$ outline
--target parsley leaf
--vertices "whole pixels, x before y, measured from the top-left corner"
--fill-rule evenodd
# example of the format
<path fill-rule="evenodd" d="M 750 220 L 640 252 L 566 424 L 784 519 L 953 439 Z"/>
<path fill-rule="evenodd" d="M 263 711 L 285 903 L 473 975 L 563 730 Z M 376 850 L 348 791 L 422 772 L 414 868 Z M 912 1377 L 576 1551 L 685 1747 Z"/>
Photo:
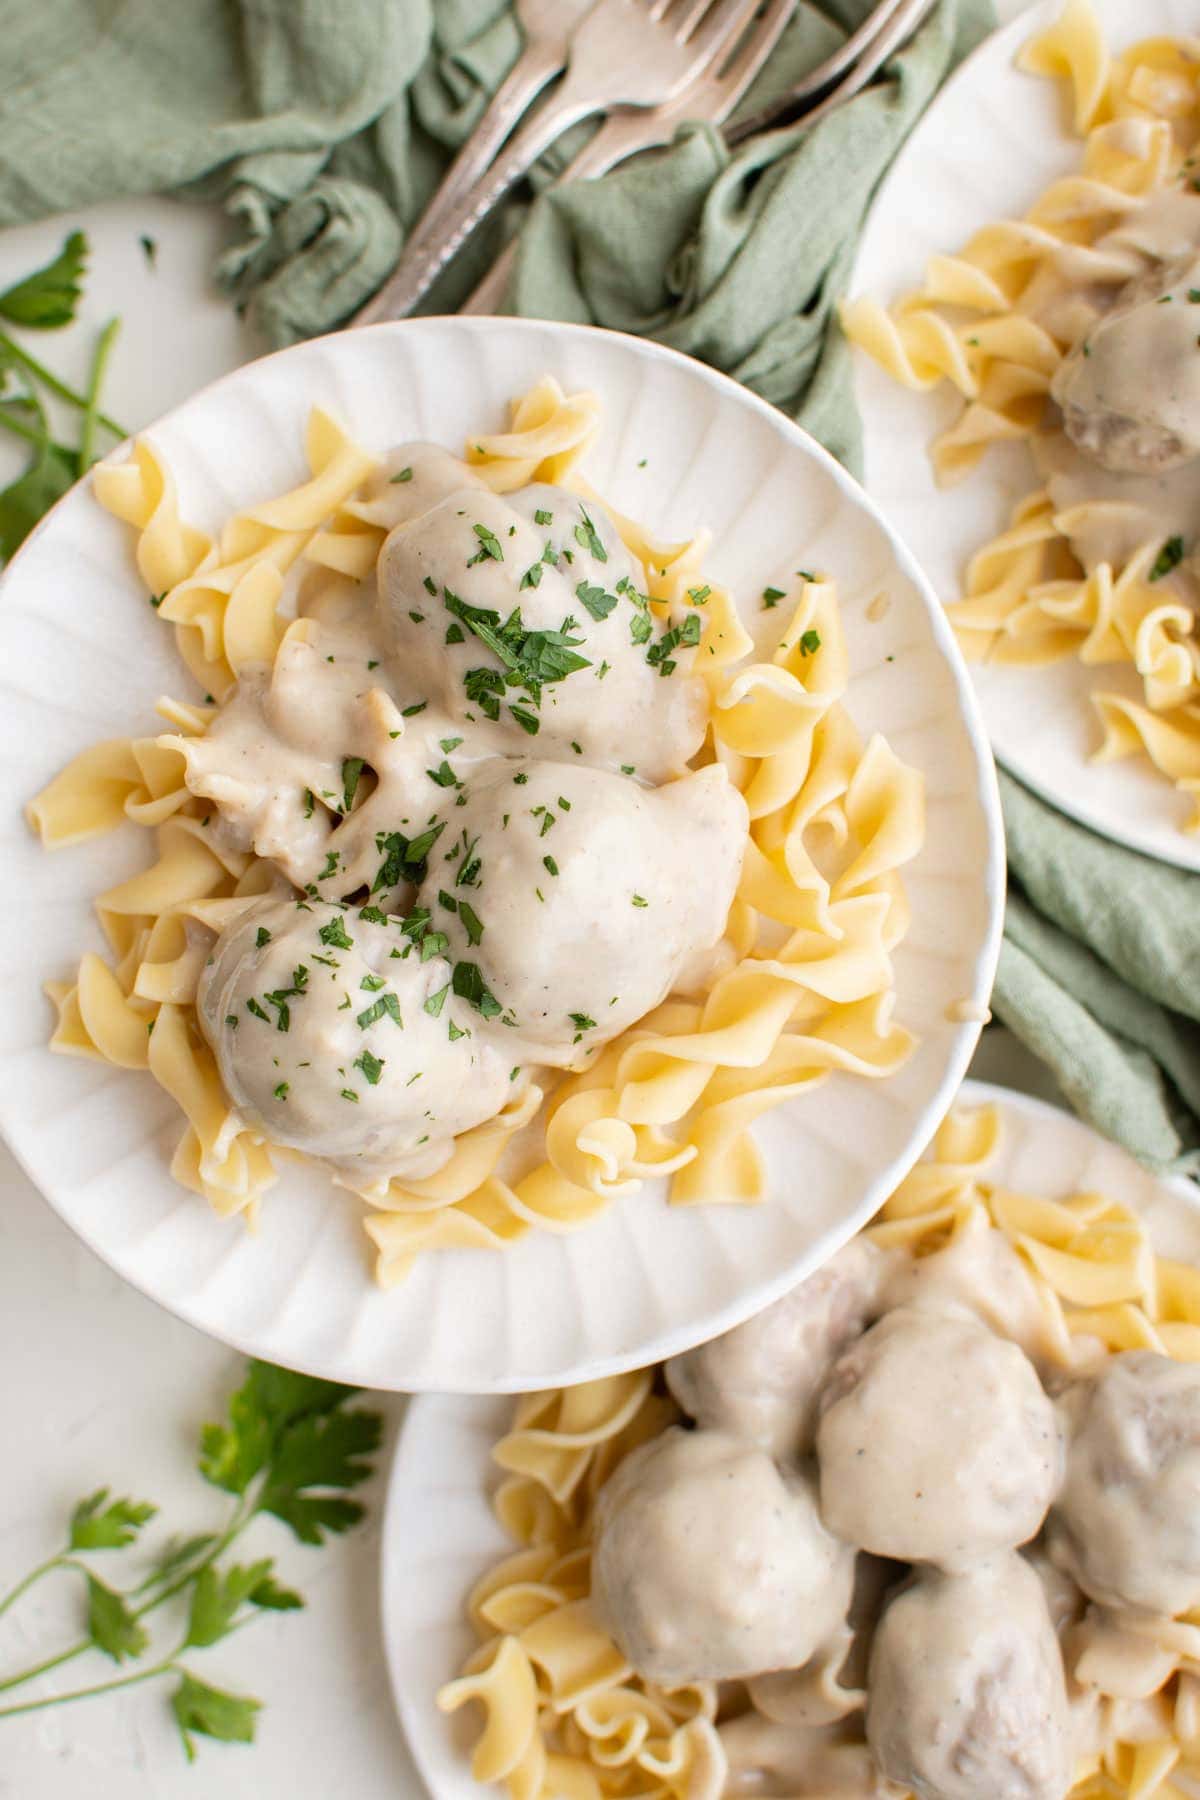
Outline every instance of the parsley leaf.
<path fill-rule="evenodd" d="M 477 965 L 469 962 L 460 962 L 455 965 L 452 980 L 453 991 L 457 997 L 465 1000 L 486 1019 L 498 1016 L 503 1010 L 500 1003 L 488 988 Z"/>
<path fill-rule="evenodd" d="M 1183 560 L 1184 546 L 1182 537 L 1174 534 L 1164 542 L 1149 572 L 1149 582 L 1156 582 L 1171 573 Z"/>
<path fill-rule="evenodd" d="M 73 322 L 82 288 L 86 259 L 89 251 L 88 240 L 82 231 L 74 231 L 66 237 L 57 255 L 47 264 L 0 294 L 0 315 L 15 324 L 38 329 L 56 329 Z"/>
<path fill-rule="evenodd" d="M 575 527 L 574 536 L 577 543 L 589 552 L 598 562 L 605 563 L 608 559 L 607 552 L 586 509 L 581 505 L 580 510 L 583 522 Z"/>
<path fill-rule="evenodd" d="M 343 798 L 342 812 L 347 815 L 351 810 L 362 772 L 365 765 L 363 758 L 355 756 L 343 759 L 342 764 Z"/>
<path fill-rule="evenodd" d="M 139 1623 L 121 1594 L 101 1582 L 89 1572 L 87 1576 L 88 1611 L 87 1628 L 92 1645 L 119 1664 L 127 1658 L 133 1660 L 142 1654 L 149 1642 L 149 1634 Z"/>
<path fill-rule="evenodd" d="M 576 596 L 594 619 L 601 620 L 607 617 L 617 605 L 617 597 L 608 593 L 600 586 L 581 581 L 575 589 Z"/>
<path fill-rule="evenodd" d="M 234 1695 L 199 1681 L 186 1670 L 182 1670 L 180 1685 L 172 1696 L 171 1705 L 181 1736 L 188 1762 L 196 1760 L 192 1734 L 202 1735 L 225 1743 L 253 1743 L 257 1715 L 261 1708 L 261 1702 L 251 1697 Z"/>
<path fill-rule="evenodd" d="M 154 1505 L 125 1498 L 109 1500 L 109 1489 L 103 1487 L 77 1504 L 71 1517 L 69 1533 L 69 1547 L 74 1551 L 121 1548 L 133 1542 L 141 1528 L 156 1515 L 157 1509 Z"/>

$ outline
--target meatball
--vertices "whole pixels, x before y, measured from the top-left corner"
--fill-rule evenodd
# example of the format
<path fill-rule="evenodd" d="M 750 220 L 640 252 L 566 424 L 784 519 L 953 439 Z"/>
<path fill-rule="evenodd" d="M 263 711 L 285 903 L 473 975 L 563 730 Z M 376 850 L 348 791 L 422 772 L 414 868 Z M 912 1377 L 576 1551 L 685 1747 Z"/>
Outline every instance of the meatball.
<path fill-rule="evenodd" d="M 1048 1317 L 1029 1267 L 1016 1252 L 1005 1234 L 976 1214 L 945 1248 L 919 1257 L 904 1255 L 889 1274 L 883 1293 L 881 1311 L 903 1306 L 922 1311 L 972 1315 L 1000 1336 L 1014 1341 L 1034 1362 L 1055 1359 L 1057 1348 Z"/>
<path fill-rule="evenodd" d="M 477 964 L 511 1036 L 535 1061 L 571 1067 L 659 1004 L 686 958 L 720 939 L 738 880 L 747 833 L 746 803 L 716 765 L 654 790 L 607 771 L 550 762 L 499 762 L 467 783 L 464 806 L 452 810 L 418 898 L 451 945 L 448 954 Z"/>
<path fill-rule="evenodd" d="M 804 1455 L 812 1446 L 819 1390 L 836 1355 L 865 1328 L 874 1307 L 885 1259 L 866 1239 L 855 1238 L 801 1285 L 750 1320 L 719 1337 L 667 1362 L 665 1371 L 668 1387 L 684 1411 L 701 1426 L 720 1428 L 759 1443 L 775 1456 Z"/>
<path fill-rule="evenodd" d="M 1055 1410 L 1024 1352 L 969 1319 L 901 1308 L 888 1314 L 837 1360 L 824 1393 L 817 1437 L 822 1517 L 837 1536 L 882 1556 L 962 1570 L 983 1555 L 1021 1545 L 1037 1533 L 1055 1493 L 1060 1474 L 1061 1450 Z"/>
<path fill-rule="evenodd" d="M 870 1663 L 866 1721 L 868 1741 L 882 1773 L 927 1800 L 1063 1800 L 1073 1780 L 1068 1704 L 1062 1660 L 1039 1579 L 1019 1556 L 1007 1554 L 962 1575 L 925 1573 L 891 1600 L 876 1633 Z"/>
<path fill-rule="evenodd" d="M 357 911 L 328 903 L 271 899 L 252 906 L 218 937 L 198 990 L 198 1014 L 234 1108 L 273 1141 L 354 1169 L 419 1172 L 438 1165 L 450 1137 L 498 1113 L 512 1091 L 510 1062 L 480 1036 L 477 1017 L 450 992 L 451 969 L 440 957 L 420 962 L 398 919 L 381 925 Z"/>
<path fill-rule="evenodd" d="M 1048 1533 L 1051 1554 L 1089 1596 L 1104 1604 L 1171 1616 L 1200 1605 L 1200 1366 L 1180 1363 L 1151 1352 L 1137 1351 L 1114 1356 L 1094 1378 L 1069 1389 L 1061 1404 L 1068 1435 L 1065 1478 Z"/>
<path fill-rule="evenodd" d="M 665 651 L 661 627 L 644 604 L 644 577 L 601 509 L 560 489 L 535 487 L 508 499 L 470 488 L 454 493 L 390 534 L 379 556 L 379 585 L 384 624 L 406 686 L 460 723 L 494 722 L 498 749 L 519 756 L 536 736 L 539 755 L 613 768 L 630 767 L 644 780 L 658 783 L 680 772 L 702 743 L 707 716 L 707 693 L 692 669 L 703 617 L 693 610 L 679 641 Z"/>
<path fill-rule="evenodd" d="M 1112 309 L 1103 315 L 1063 359 L 1051 383 L 1051 394 L 1062 410 L 1065 430 L 1079 450 L 1108 470 L 1126 474 L 1157 474 L 1176 468 L 1200 455 L 1200 358 L 1197 354 L 1197 316 L 1188 296 L 1200 290 L 1200 254 L 1192 252 L 1131 281 L 1120 293 Z"/>
<path fill-rule="evenodd" d="M 687 1431 L 675 1426 L 629 1456 L 601 1491 L 597 1509 L 592 1571 L 592 1598 L 619 1647 L 642 1676 L 668 1688 L 696 1680 L 734 1678 L 804 1663 L 845 1617 L 853 1583 L 854 1555 L 823 1528 L 811 1488 L 802 1474 L 782 1471 L 763 1451 L 720 1431 Z"/>

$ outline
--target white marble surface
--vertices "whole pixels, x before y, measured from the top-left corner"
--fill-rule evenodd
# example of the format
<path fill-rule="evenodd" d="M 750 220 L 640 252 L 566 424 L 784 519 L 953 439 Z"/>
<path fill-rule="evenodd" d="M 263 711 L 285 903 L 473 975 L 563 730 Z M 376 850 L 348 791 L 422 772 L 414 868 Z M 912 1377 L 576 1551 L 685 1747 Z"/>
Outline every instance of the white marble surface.
<path fill-rule="evenodd" d="M 55 1548 L 74 1500 L 102 1484 L 156 1500 L 171 1527 L 199 1531 L 222 1516 L 223 1498 L 193 1471 L 195 1436 L 239 1378 L 239 1361 L 124 1286 L 66 1231 L 4 1150 L 0 1154 L 0 1591 Z M 201 1742 L 195 1768 L 185 1764 L 160 1683 L 105 1700 L 0 1722 L 0 1800 L 190 1800 L 219 1793 L 223 1800 L 323 1800 L 341 1790 L 360 1800 L 404 1800 L 421 1792 L 392 1710 L 383 1663 L 378 1614 L 377 1537 L 382 1481 L 364 1491 L 373 1521 L 326 1551 L 306 1551 L 270 1519 L 256 1525 L 247 1548 L 280 1556 L 281 1572 L 309 1597 L 305 1613 L 258 1620 L 246 1633 L 193 1658 L 197 1675 L 263 1698 L 258 1744 L 250 1750 Z M 254 351 L 227 305 L 210 292 L 207 275 L 223 227 L 209 213 L 151 198 L 107 205 L 81 216 L 0 234 L 0 289 L 54 252 L 68 224 L 86 225 L 95 251 L 84 320 L 92 328 L 116 310 L 124 320 L 106 392 L 106 409 L 134 430 Z M 56 1578 L 0 1622 L 0 1679 L 68 1640 L 78 1593 L 67 1578 Z M 1036 1072 L 1003 1034 L 991 1034 L 977 1065 L 979 1075 L 1040 1089 Z M 60 373 L 83 381 L 90 333 L 79 330 L 39 344 Z M 44 1679 L 35 1692 L 65 1691 L 79 1676 L 102 1681 L 112 1666 L 96 1658 Z M 138 240 L 143 232 L 157 239 L 156 266 L 149 269 Z M 390 1441 L 404 1403 L 384 1398 Z M 0 478 L 8 480 L 10 450 L 0 445 Z"/>
<path fill-rule="evenodd" d="M 0 1798 L 8 1800 L 160 1800 L 221 1794 L 223 1800 L 324 1800 L 342 1788 L 359 1800 L 404 1800 L 421 1792 L 391 1706 L 378 1621 L 378 1522 L 391 1443 L 403 1402 L 383 1397 L 388 1432 L 377 1481 L 364 1491 L 370 1522 L 328 1549 L 307 1550 L 271 1519 L 256 1523 L 245 1544 L 256 1555 L 279 1554 L 281 1572 L 310 1602 L 305 1613 L 264 1617 L 226 1643 L 188 1657 L 198 1677 L 262 1698 L 258 1743 L 251 1750 L 200 1741 L 196 1766 L 186 1765 L 167 1704 L 168 1683 L 154 1683 L 117 1697 L 0 1722 Z M 241 1361 L 120 1283 L 59 1222 L 9 1156 L 0 1148 L 0 1591 L 56 1548 L 73 1502 L 102 1484 L 156 1501 L 163 1515 L 147 1532 L 202 1531 L 225 1517 L 226 1499 L 193 1469 L 198 1431 L 240 1379 Z M 81 329 L 29 338 L 30 347 L 72 382 L 84 382 L 93 329 L 115 311 L 124 319 L 105 395 L 105 409 L 133 430 L 254 353 L 254 345 L 207 278 L 224 226 L 211 212 L 160 199 L 123 202 L 0 235 L 0 289 L 54 254 L 68 226 L 85 225 L 94 250 Z M 78 1632 L 79 1584 L 58 1575 L 0 1620 L 0 1680 L 70 1642 Z M 45 1678 L 29 1692 L 38 1697 L 116 1674 L 108 1660 L 91 1656 Z M 20 464 L 6 442 L 0 446 L 0 486 Z M 138 241 L 143 232 L 158 242 L 152 270 Z"/>

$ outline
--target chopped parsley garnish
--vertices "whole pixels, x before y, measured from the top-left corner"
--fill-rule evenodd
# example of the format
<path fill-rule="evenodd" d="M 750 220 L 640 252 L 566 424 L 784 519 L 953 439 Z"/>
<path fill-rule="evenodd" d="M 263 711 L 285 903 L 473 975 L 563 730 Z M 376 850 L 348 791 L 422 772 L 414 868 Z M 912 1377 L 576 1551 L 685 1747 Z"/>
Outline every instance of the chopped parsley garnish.
<path fill-rule="evenodd" d="M 366 991 L 378 991 L 386 986 L 385 979 L 375 974 L 369 974 L 361 979 L 360 988 Z"/>
<path fill-rule="evenodd" d="M 500 699 L 505 689 L 505 680 L 500 671 L 485 667 L 480 667 L 467 671 L 464 677 L 464 688 L 468 702 L 476 706 L 493 722 L 499 719 Z"/>
<path fill-rule="evenodd" d="M 466 1001 L 486 1019 L 498 1016 L 503 1010 L 499 1002 L 488 988 L 477 965 L 469 962 L 460 962 L 455 965 L 451 985 L 456 996 Z"/>
<path fill-rule="evenodd" d="M 1178 566 L 1183 559 L 1184 551 L 1183 538 L 1179 535 L 1173 535 L 1164 542 L 1149 572 L 1149 582 L 1156 582 L 1166 576 Z"/>
<path fill-rule="evenodd" d="M 460 746 L 465 740 L 460 736 L 445 738 L 439 740 L 440 747 L 447 755 Z"/>
<path fill-rule="evenodd" d="M 766 609 L 773 609 L 785 595 L 784 590 L 769 586 L 763 590 L 762 595 L 763 604 Z"/>
<path fill-rule="evenodd" d="M 510 706 L 511 716 L 528 735 L 537 735 L 540 729 L 540 722 L 536 715 L 524 707 Z"/>
<path fill-rule="evenodd" d="M 814 629 L 808 629 L 802 635 L 799 642 L 802 655 L 814 654 L 820 648 L 821 640 L 819 632 Z"/>
<path fill-rule="evenodd" d="M 471 1037 L 470 1029 L 458 1027 L 452 1018 L 448 1022 L 448 1034 L 450 1042 L 454 1042 L 464 1037 Z"/>
<path fill-rule="evenodd" d="M 255 944 L 255 948 L 261 948 L 270 943 L 271 939 L 271 933 L 264 927 L 260 926 L 257 930 Z"/>
<path fill-rule="evenodd" d="M 399 1002 L 395 994 L 388 992 L 381 996 L 356 1016 L 356 1022 L 359 1028 L 364 1030 L 381 1018 L 388 1015 L 398 1027 L 403 1028 Z"/>
<path fill-rule="evenodd" d="M 410 482 L 413 477 L 413 470 L 411 466 L 407 466 L 402 469 L 390 479 L 390 484 L 400 484 Z"/>
<path fill-rule="evenodd" d="M 700 618 L 695 614 L 689 614 L 681 623 L 668 629 L 659 640 L 646 651 L 646 660 L 649 665 L 657 668 L 661 677 L 669 676 L 677 666 L 671 655 L 672 651 L 681 646 L 693 647 L 699 643 L 702 631 Z"/>
<path fill-rule="evenodd" d="M 543 857 L 543 865 L 552 876 L 557 877 L 559 873 L 558 865 L 552 855 L 547 855 Z"/>
<path fill-rule="evenodd" d="M 543 509 L 537 509 L 534 514 L 534 521 L 539 525 L 544 526 L 548 526 L 552 523 L 553 515 L 551 512 Z"/>
<path fill-rule="evenodd" d="M 421 702 L 412 704 L 402 710 L 401 716 L 406 718 L 420 714 L 428 705 L 428 700 L 422 700 Z"/>
<path fill-rule="evenodd" d="M 577 543 L 591 554 L 598 562 L 605 563 L 608 559 L 607 552 L 586 509 L 581 505 L 580 509 L 582 523 L 576 526 L 573 534 Z"/>
<path fill-rule="evenodd" d="M 483 935 L 484 927 L 473 908 L 464 900 L 459 903 L 457 908 L 458 914 L 466 932 L 471 945 L 478 945 Z"/>
<path fill-rule="evenodd" d="M 527 772 L 519 772 L 513 776 L 514 784 L 519 785 L 523 785 L 527 783 L 529 778 Z"/>
<path fill-rule="evenodd" d="M 270 1023 L 269 1017 L 261 1005 L 255 998 L 251 998 L 246 1003 L 247 1011 L 264 1022 Z"/>
<path fill-rule="evenodd" d="M 635 893 L 632 897 L 632 904 L 634 907 L 643 908 L 647 907 L 649 903 L 643 896 Z"/>
<path fill-rule="evenodd" d="M 353 948 L 353 940 L 347 933 L 342 916 L 339 914 L 319 928 L 318 935 L 321 941 L 329 947 L 348 949 Z M 367 908 L 360 916 L 367 917 Z M 385 916 L 379 913 L 378 918 L 382 921 Z"/>
<path fill-rule="evenodd" d="M 540 559 L 528 567 L 521 576 L 518 586 L 520 590 L 531 589 L 539 586 L 542 578 L 543 570 L 543 563 Z"/>
<path fill-rule="evenodd" d="M 341 1097 L 346 1100 L 351 1102 L 358 1103 L 359 1097 L 355 1090 L 348 1088 L 341 1089 Z"/>
<path fill-rule="evenodd" d="M 437 769 L 427 769 L 425 772 L 432 781 L 441 788 L 459 788 L 462 784 L 455 775 L 447 760 L 443 759 Z"/>
<path fill-rule="evenodd" d="M 444 641 L 445 645 L 455 645 L 465 642 L 465 635 L 459 623 L 452 623 L 446 630 Z"/>
<path fill-rule="evenodd" d="M 378 1058 L 365 1049 L 355 1060 L 353 1066 L 361 1069 L 369 1085 L 378 1085 L 386 1060 Z"/>
<path fill-rule="evenodd" d="M 601 620 L 607 617 L 615 608 L 618 602 L 615 595 L 607 593 L 603 587 L 582 580 L 575 589 L 576 596 L 594 619 Z"/>
<path fill-rule="evenodd" d="M 224 1024 L 232 1030 L 238 1029 L 240 1022 L 239 1017 L 235 1014 L 230 1014 L 225 1016 Z"/>
<path fill-rule="evenodd" d="M 468 567 L 488 558 L 499 562 L 504 560 L 503 548 L 493 532 L 483 524 L 476 522 L 472 528 L 480 547 L 469 560 Z"/>
<path fill-rule="evenodd" d="M 465 830 L 461 833 L 461 843 L 448 855 L 447 860 L 452 860 L 461 854 L 461 862 L 453 886 L 478 887 L 481 868 L 481 860 L 475 853 L 478 837 L 468 840 Z"/>
<path fill-rule="evenodd" d="M 442 988 L 429 995 L 423 1004 L 424 1012 L 433 1017 L 439 1017 L 443 1009 L 446 997 L 450 990 L 450 982 L 447 982 Z"/>
<path fill-rule="evenodd" d="M 273 1091 L 273 1096 L 278 1099 L 282 1100 L 286 1100 L 289 1092 L 289 1085 L 287 1081 L 282 1081 L 277 1085 Z"/>
<path fill-rule="evenodd" d="M 578 1031 L 582 1032 L 596 1028 L 596 1021 L 584 1013 L 578 1012 L 569 1012 L 568 1018 Z"/>
<path fill-rule="evenodd" d="M 388 915 L 373 905 L 363 905 L 359 912 L 359 918 L 364 921 L 382 925 L 386 925 L 389 921 Z"/>
<path fill-rule="evenodd" d="M 331 878 L 337 871 L 340 858 L 339 851 L 328 851 L 326 855 L 326 861 L 324 869 L 318 877 L 318 881 L 323 881 Z"/>
<path fill-rule="evenodd" d="M 446 951 L 449 946 L 449 940 L 446 934 L 440 931 L 427 931 L 420 940 L 420 962 L 425 963 Z"/>
<path fill-rule="evenodd" d="M 687 589 L 688 596 L 696 606 L 705 604 L 710 597 L 712 592 L 711 585 L 700 586 Z"/>
<path fill-rule="evenodd" d="M 311 789 L 305 788 L 303 792 L 305 803 L 304 816 L 306 819 L 312 817 L 315 809 L 315 797 Z"/>
<path fill-rule="evenodd" d="M 427 856 L 444 829 L 444 822 L 439 822 L 411 840 L 400 831 L 376 834 L 376 847 L 383 858 L 371 888 L 372 894 L 383 888 L 398 886 L 401 882 L 419 883 L 425 876 Z"/>
<path fill-rule="evenodd" d="M 349 757 L 342 760 L 343 804 L 342 809 L 343 813 L 350 813 L 364 766 L 364 759 L 360 757 Z"/>

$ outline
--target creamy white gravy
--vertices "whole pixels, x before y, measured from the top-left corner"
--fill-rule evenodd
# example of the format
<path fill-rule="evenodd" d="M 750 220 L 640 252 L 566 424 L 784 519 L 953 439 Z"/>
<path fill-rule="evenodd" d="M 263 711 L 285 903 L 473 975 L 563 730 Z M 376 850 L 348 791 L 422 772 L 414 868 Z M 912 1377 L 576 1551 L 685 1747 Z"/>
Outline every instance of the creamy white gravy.
<path fill-rule="evenodd" d="M 722 1680 L 718 1721 L 729 1795 L 919 1797 L 924 1800 L 1066 1800 L 1076 1760 L 1106 1741 L 1105 1693 L 1145 1708 L 1145 1734 L 1162 1734 L 1157 1694 L 1187 1645 L 1163 1611 L 1195 1604 L 1200 1593 L 1200 1367 L 1141 1352 L 1102 1358 L 1090 1340 L 1079 1350 L 1050 1329 L 1033 1275 L 998 1230 L 974 1226 L 928 1257 L 856 1243 L 754 1321 L 667 1365 L 667 1381 L 695 1428 L 673 1429 L 629 1457 L 601 1492 L 596 1518 L 593 1585 L 606 1624 L 633 1665 L 655 1681 Z M 857 1554 L 854 1590 L 827 1548 L 830 1538 Z"/>
<path fill-rule="evenodd" d="M 557 488 L 533 485 L 500 498 L 466 465 L 433 444 L 398 446 L 349 511 L 386 531 L 376 583 L 310 569 L 297 584 L 295 614 L 272 665 L 247 667 L 202 737 L 180 739 L 190 791 L 214 803 L 214 834 L 273 863 L 312 912 L 262 909 L 222 934 L 202 989 L 200 1014 L 235 1106 L 269 1137 L 372 1181 L 381 1171 L 422 1172 L 445 1160 L 454 1134 L 498 1112 L 536 1065 L 574 1069 L 670 993 L 721 966 L 721 938 L 749 829 L 745 804 L 719 766 L 688 772 L 705 730 L 708 701 L 693 666 L 704 617 L 690 604 L 672 624 L 649 612 L 643 574 L 602 507 Z M 385 978 L 389 1012 L 359 1024 L 374 1005 L 372 981 Z M 318 941 L 340 916 L 353 945 Z M 267 996 L 289 990 L 285 1027 Z"/>

